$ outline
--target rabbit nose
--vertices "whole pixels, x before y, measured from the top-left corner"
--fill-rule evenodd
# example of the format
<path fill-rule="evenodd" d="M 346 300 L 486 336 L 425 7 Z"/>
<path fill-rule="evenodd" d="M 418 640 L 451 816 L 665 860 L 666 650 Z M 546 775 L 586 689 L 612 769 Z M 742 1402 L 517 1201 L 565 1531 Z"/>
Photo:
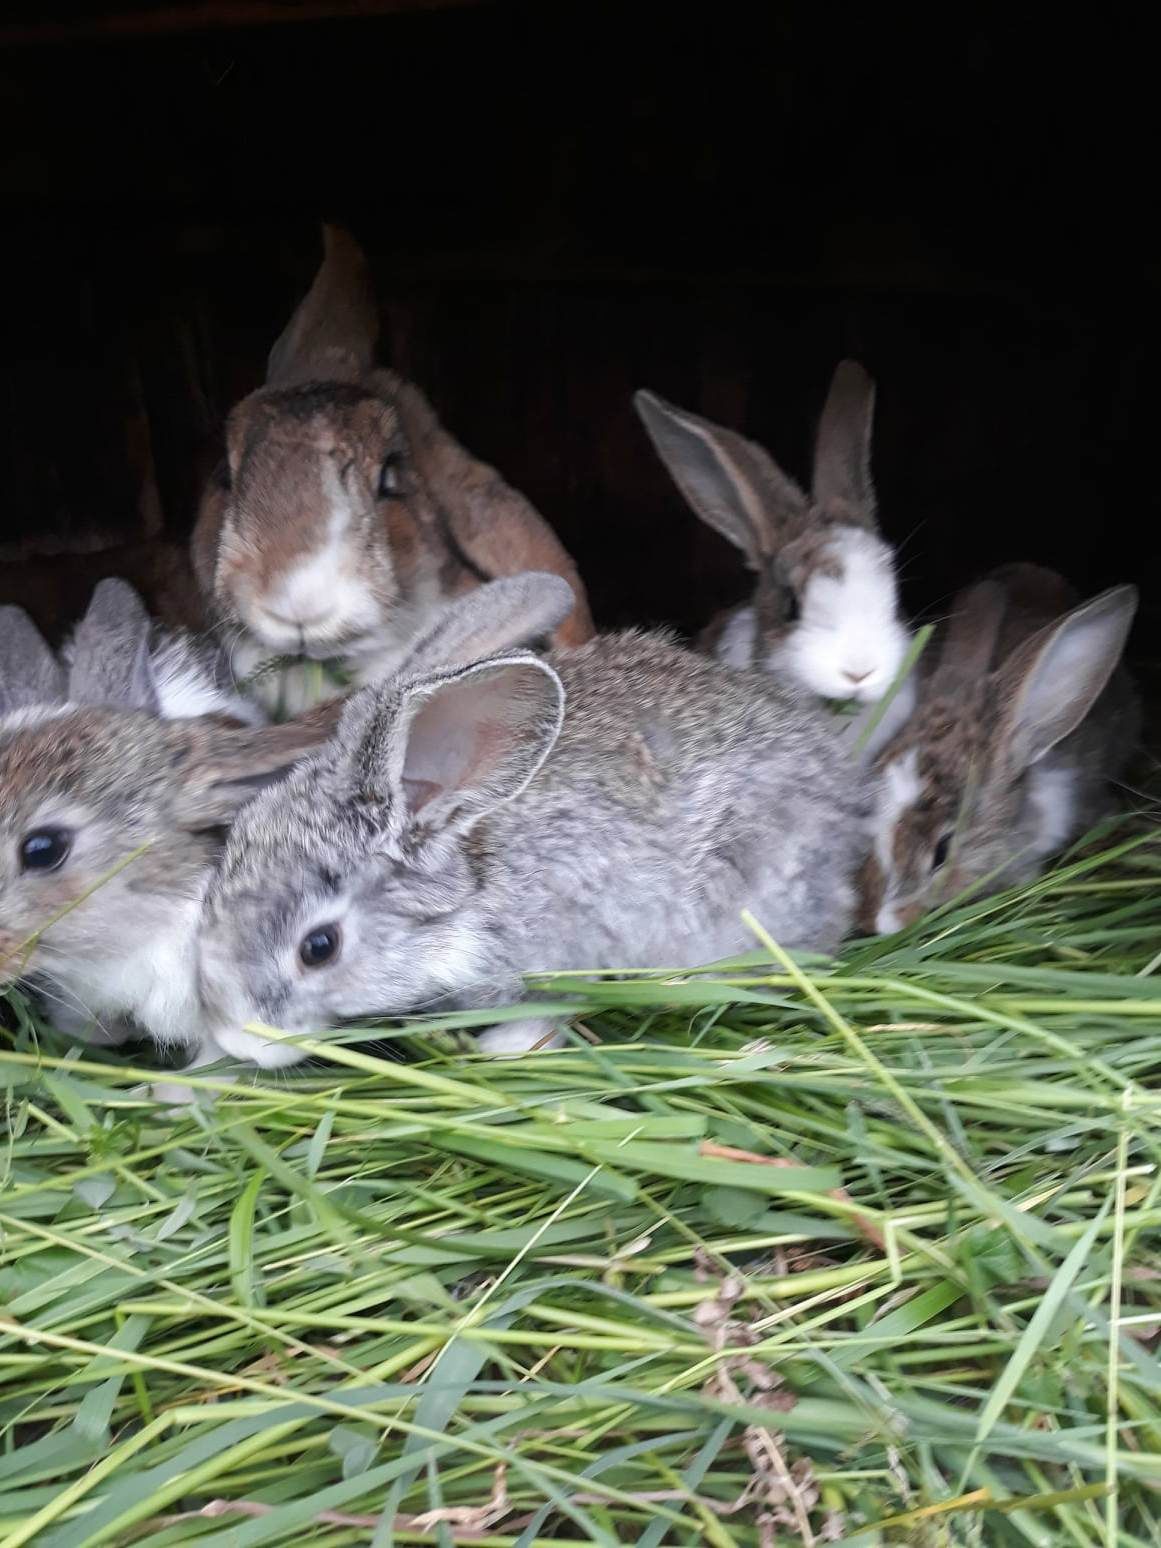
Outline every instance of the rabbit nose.
<path fill-rule="evenodd" d="M 842 676 L 853 685 L 859 685 L 872 675 L 873 669 L 868 669 L 860 672 L 856 672 L 849 670 L 844 670 Z"/>

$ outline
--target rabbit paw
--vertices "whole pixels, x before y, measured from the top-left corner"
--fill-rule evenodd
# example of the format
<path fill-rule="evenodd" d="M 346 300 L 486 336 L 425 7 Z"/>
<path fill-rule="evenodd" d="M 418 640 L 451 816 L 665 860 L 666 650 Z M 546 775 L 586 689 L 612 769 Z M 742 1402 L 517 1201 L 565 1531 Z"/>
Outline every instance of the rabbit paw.
<path fill-rule="evenodd" d="M 539 1045 L 545 1048 L 563 1047 L 563 1033 L 554 1030 L 554 1023 L 544 1019 L 531 1020 L 503 1024 L 489 1029 L 478 1036 L 476 1043 L 479 1051 L 492 1056 L 513 1056 L 528 1052 Z"/>

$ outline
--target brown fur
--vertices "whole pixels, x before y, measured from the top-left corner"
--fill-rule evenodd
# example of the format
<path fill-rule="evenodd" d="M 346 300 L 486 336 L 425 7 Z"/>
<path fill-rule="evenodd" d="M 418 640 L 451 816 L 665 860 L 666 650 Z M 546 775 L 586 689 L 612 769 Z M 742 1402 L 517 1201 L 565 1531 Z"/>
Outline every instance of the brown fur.
<path fill-rule="evenodd" d="M 888 891 L 902 925 L 916 920 L 926 909 L 972 888 L 990 890 L 1036 872 L 1025 851 L 1033 833 L 1023 799 L 1026 764 L 1015 755 L 1012 744 L 1017 706 L 1033 668 L 1076 601 L 1076 593 L 1060 575 L 1029 563 L 1007 565 L 962 593 L 941 633 L 934 663 L 922 675 L 918 704 L 908 723 L 876 760 L 879 772 L 913 753 L 920 794 L 897 818 L 890 842 L 893 877 L 884 877 L 878 858 L 870 860 L 864 875 L 861 918 L 872 921 Z M 1108 802 L 1107 782 L 1122 765 L 1135 736 L 1135 700 L 1123 670 L 1117 668 L 1086 715 L 1051 754 L 1077 778 L 1077 833 L 1096 821 Z M 933 871 L 933 853 L 942 838 L 950 839 L 947 862 Z"/>
<path fill-rule="evenodd" d="M 495 470 L 471 457 L 442 427 L 419 389 L 372 363 L 379 320 L 365 257 L 350 237 L 328 228 L 326 258 L 307 296 L 271 352 L 268 384 L 239 403 L 228 418 L 226 467 L 206 487 L 190 548 L 199 583 L 225 625 L 243 623 L 238 600 L 259 601 L 274 581 L 320 543 L 323 533 L 322 479 L 329 470 L 355 480 L 374 516 L 352 540 L 359 555 L 359 572 L 386 617 L 409 618 L 434 593 L 438 606 L 488 579 L 532 569 L 560 574 L 577 596 L 573 613 L 553 637 L 556 644 L 579 644 L 595 632 L 577 567 L 545 521 Z M 399 458 L 400 494 L 379 498 L 379 472 L 388 454 Z"/>

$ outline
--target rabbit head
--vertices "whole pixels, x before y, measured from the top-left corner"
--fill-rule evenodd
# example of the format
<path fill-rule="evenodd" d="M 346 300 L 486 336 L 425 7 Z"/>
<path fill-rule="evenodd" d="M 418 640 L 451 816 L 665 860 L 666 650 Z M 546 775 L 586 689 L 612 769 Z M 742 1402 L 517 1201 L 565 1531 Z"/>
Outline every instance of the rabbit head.
<path fill-rule="evenodd" d="M 446 434 L 418 389 L 374 365 L 379 316 L 367 259 L 347 233 L 328 226 L 324 261 L 309 292 L 270 353 L 266 384 L 235 407 L 227 421 L 225 462 L 206 492 L 194 539 L 195 568 L 228 636 L 246 643 L 240 666 L 278 655 L 341 660 L 370 680 L 394 668 L 447 600 L 499 574 L 546 568 L 566 576 L 577 598 L 563 641 L 586 639 L 593 630 L 578 575 L 555 536 L 527 501 Z"/>
<path fill-rule="evenodd" d="M 332 742 L 288 778 L 275 800 L 257 796 L 227 848 L 203 905 L 200 944 L 200 991 L 215 1042 L 233 1056 L 269 1068 L 297 1061 L 300 1050 L 245 1029 L 256 1022 L 292 1032 L 317 1030 L 354 1017 L 412 1010 L 446 996 L 487 971 L 488 944 L 471 920 L 472 905 L 482 880 L 470 837 L 482 818 L 525 788 L 547 756 L 560 730 L 563 694 L 557 675 L 538 656 L 506 648 L 551 626 L 571 605 L 559 577 L 530 575 L 494 582 L 450 610 L 393 682 L 352 696 Z"/>
<path fill-rule="evenodd" d="M 901 620 L 893 551 L 878 532 L 869 457 L 875 385 L 860 365 L 848 359 L 836 368 L 818 432 L 810 497 L 757 444 L 643 391 L 636 394 L 635 404 L 656 449 L 688 503 L 701 518 L 739 548 L 757 579 L 751 605 L 735 612 L 710 642 L 714 653 L 734 665 L 759 667 L 779 674 L 828 699 L 872 702 L 882 697 L 901 666 L 908 644 L 908 631 Z"/>
<path fill-rule="evenodd" d="M 1132 696 L 1123 680 L 1115 677 L 1138 600 L 1133 586 L 1119 586 L 1061 615 L 1051 611 L 1069 594 L 1058 576 L 1021 565 L 975 585 L 959 596 L 932 671 L 919 688 L 918 704 L 909 724 L 877 759 L 872 855 L 867 873 L 864 915 L 880 934 L 900 929 L 934 907 L 961 895 L 993 892 L 1035 877 L 1048 857 L 1085 831 L 1099 816 L 1108 800 L 1108 781 L 1124 761 L 1133 736 Z"/>
<path fill-rule="evenodd" d="M 487 972 L 488 941 L 470 914 L 482 877 L 469 839 L 480 820 L 524 789 L 550 752 L 561 725 L 564 692 L 553 669 L 533 654 L 513 654 L 445 673 L 429 674 L 357 694 L 345 710 L 334 745 L 294 773 L 276 801 L 257 797 L 225 855 L 206 898 L 200 941 L 201 994 L 215 1042 L 231 1055 L 269 1067 L 295 1061 L 300 1051 L 245 1029 L 263 1023 L 290 1032 L 324 1028 L 353 1017 L 411 1011 L 455 992 Z"/>
<path fill-rule="evenodd" d="M 105 583 L 76 636 L 71 672 L 52 676 L 44 643 L 11 609 L 0 610 L 0 975 L 7 979 L 29 974 L 56 987 L 75 1010 L 135 1015 L 157 1040 L 191 1041 L 192 929 L 205 877 L 220 847 L 221 829 L 264 780 L 276 777 L 331 730 L 324 715 L 306 723 L 256 729 L 225 725 L 220 719 L 162 720 L 150 660 L 148 619 L 132 590 Z M 39 684 L 31 703 L 28 683 Z"/>

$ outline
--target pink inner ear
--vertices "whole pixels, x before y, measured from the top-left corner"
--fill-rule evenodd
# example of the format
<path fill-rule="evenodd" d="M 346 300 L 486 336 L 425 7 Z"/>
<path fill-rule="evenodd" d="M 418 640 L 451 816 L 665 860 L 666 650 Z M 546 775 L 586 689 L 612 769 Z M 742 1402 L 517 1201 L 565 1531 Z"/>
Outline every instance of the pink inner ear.
<path fill-rule="evenodd" d="M 413 813 L 418 812 L 443 788 L 435 781 L 410 777 L 405 775 L 402 782 L 409 810 Z"/>

